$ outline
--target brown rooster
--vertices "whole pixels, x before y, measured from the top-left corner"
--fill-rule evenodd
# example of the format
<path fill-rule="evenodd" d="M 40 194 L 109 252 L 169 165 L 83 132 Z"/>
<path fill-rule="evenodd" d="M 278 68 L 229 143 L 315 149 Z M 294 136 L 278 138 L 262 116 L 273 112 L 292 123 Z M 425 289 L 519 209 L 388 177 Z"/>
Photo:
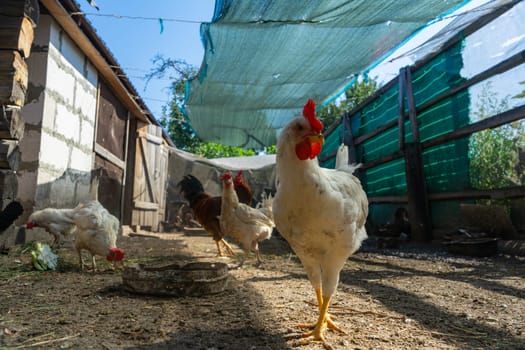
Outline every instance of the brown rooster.
<path fill-rule="evenodd" d="M 221 212 L 221 205 L 222 201 L 221 196 L 213 196 L 205 191 L 201 182 L 194 176 L 190 174 L 185 176 L 177 185 L 184 197 L 189 203 L 196 220 L 200 223 L 207 232 L 212 235 L 217 247 L 218 256 L 223 256 L 221 244 L 225 247 L 228 255 L 234 255 L 233 249 L 224 239 L 225 234 L 221 229 L 219 219 Z M 245 201 L 249 199 L 244 196 L 243 199 Z M 236 185 L 236 191 L 240 187 Z M 251 203 L 251 195 L 248 202 Z M 248 204 L 246 201 L 242 203 Z"/>
<path fill-rule="evenodd" d="M 243 172 L 242 170 L 239 170 L 233 181 L 235 191 L 238 197 L 239 201 L 240 202 L 251 206 L 252 200 L 252 192 L 250 187 L 246 182 L 242 176 Z"/>

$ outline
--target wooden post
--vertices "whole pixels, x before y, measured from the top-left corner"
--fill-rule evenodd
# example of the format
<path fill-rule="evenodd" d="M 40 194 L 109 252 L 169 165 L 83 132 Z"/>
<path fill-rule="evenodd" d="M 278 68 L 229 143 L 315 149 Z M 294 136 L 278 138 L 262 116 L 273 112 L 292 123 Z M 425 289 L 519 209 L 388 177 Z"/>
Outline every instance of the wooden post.
<path fill-rule="evenodd" d="M 354 138 L 352 132 L 350 123 L 350 119 L 347 111 L 345 111 L 343 117 L 342 123 L 343 133 L 343 143 L 348 146 L 349 154 L 349 158 L 347 161 L 351 164 L 357 163 L 356 147 L 354 143 Z"/>
<path fill-rule="evenodd" d="M 411 231 L 412 239 L 416 241 L 430 241 L 432 238 L 430 214 L 429 203 L 425 177 L 422 159 L 422 148 L 420 143 L 409 142 L 411 143 L 405 143 L 405 163 L 408 199 L 408 205 L 409 221 L 411 225 Z"/>
<path fill-rule="evenodd" d="M 410 67 L 405 67 L 400 70 L 399 77 L 399 114 L 398 118 L 399 136 L 399 146 L 405 157 L 405 167 L 407 187 L 408 207 L 409 221 L 411 225 L 411 231 L 412 239 L 416 241 L 430 241 L 432 238 L 432 227 L 430 213 L 430 209 L 422 156 L 422 146 L 420 141 L 415 102 L 412 86 Z M 409 117 L 413 139 L 413 142 L 405 142 L 404 128 L 405 116 L 405 98 L 406 96 Z"/>
<path fill-rule="evenodd" d="M 405 74 L 406 92 L 408 103 L 408 110 L 409 118 L 411 125 L 411 129 L 414 142 L 418 143 L 420 142 L 420 138 L 418 125 L 417 118 L 415 101 L 413 92 L 413 88 L 411 79 L 411 71 L 409 67 L 405 67 Z"/>
<path fill-rule="evenodd" d="M 400 69 L 399 76 L 398 81 L 399 79 L 398 87 L 399 85 L 398 102 L 398 142 L 399 150 L 403 152 L 405 140 L 405 132 L 404 128 L 405 116 L 404 118 L 405 110 L 405 102 L 404 104 L 405 98 L 406 83 L 405 81 L 406 77 L 405 70 L 406 72 L 406 67 Z"/>

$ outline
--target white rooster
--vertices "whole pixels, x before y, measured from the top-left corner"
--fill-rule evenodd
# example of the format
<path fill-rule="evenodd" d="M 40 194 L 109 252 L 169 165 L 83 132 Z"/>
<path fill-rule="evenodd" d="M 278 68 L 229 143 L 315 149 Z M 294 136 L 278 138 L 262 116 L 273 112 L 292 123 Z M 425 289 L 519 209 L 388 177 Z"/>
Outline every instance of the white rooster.
<path fill-rule="evenodd" d="M 288 242 L 301 261 L 316 294 L 319 311 L 318 321 L 311 325 L 300 325 L 304 328 L 309 327 L 310 331 L 290 338 L 304 338 L 307 344 L 311 339 L 322 342 L 325 348 L 332 349 L 324 337 L 324 332 L 327 327 L 344 333 L 332 320 L 327 311 L 332 297 L 337 288 L 340 272 L 350 255 L 356 251 L 367 236 L 364 224 L 368 214 L 368 200 L 357 177 L 352 174 L 356 167 L 347 166 L 345 161 L 338 170 L 321 168 L 316 157 L 320 152 L 324 141 L 321 131 L 324 125 L 315 117 L 315 103 L 311 98 L 303 108 L 303 118 L 296 118 L 283 129 L 277 144 L 276 171 L 278 181 L 276 194 L 273 201 L 273 212 L 276 225 L 281 234 Z"/>
<path fill-rule="evenodd" d="M 258 266 L 261 262 L 260 254 L 259 252 L 258 243 L 266 239 L 270 239 L 274 224 L 273 220 L 260 210 L 240 202 L 234 188 L 231 174 L 227 173 L 220 177 L 223 182 L 223 189 L 220 220 L 221 230 L 236 240 L 243 250 L 245 254 L 239 266 L 242 266 L 250 250 L 256 254 L 257 262 Z"/>
<path fill-rule="evenodd" d="M 75 229 L 74 217 L 75 209 L 66 209 L 46 208 L 44 209 L 35 211 L 30 216 L 26 225 L 26 229 L 32 229 L 36 227 L 44 228 L 47 232 L 54 236 L 52 246 L 59 247 L 64 237 L 70 236 Z"/>
<path fill-rule="evenodd" d="M 93 200 L 75 207 L 74 221 L 77 227 L 75 241 L 75 248 L 78 254 L 81 270 L 84 270 L 84 263 L 81 252 L 82 250 L 86 250 L 90 252 L 92 257 L 92 272 L 96 271 L 95 255 L 103 256 L 115 265 L 123 260 L 124 256 L 124 252 L 116 246 L 117 238 L 120 226 L 119 220 L 114 216 L 97 201 Z"/>

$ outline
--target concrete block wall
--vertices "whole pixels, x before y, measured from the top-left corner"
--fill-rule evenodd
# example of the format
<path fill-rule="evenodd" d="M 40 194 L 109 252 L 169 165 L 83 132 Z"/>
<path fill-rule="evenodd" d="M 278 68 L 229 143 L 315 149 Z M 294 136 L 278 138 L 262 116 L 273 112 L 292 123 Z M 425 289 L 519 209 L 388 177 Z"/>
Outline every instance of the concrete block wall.
<path fill-rule="evenodd" d="M 29 69 L 29 98 L 23 112 L 26 123 L 26 133 L 22 142 L 22 165 L 19 174 L 19 187 L 24 189 L 18 193 L 28 216 L 31 211 L 47 207 L 56 207 L 60 208 L 76 206 L 79 202 L 90 198 L 91 171 L 94 163 L 93 150 L 97 97 L 98 73 L 83 53 L 60 27 L 50 16 L 43 15 L 35 34 L 34 46 L 35 50 L 28 63 Z"/>

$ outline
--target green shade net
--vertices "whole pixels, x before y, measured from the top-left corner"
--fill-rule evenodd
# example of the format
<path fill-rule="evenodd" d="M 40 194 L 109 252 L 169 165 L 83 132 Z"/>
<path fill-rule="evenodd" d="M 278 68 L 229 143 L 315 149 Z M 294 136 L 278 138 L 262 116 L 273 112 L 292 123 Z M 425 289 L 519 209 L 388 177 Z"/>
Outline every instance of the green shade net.
<path fill-rule="evenodd" d="M 424 150 L 423 159 L 428 189 L 431 192 L 458 191 L 468 187 L 469 183 L 468 169 L 469 165 L 467 137 Z M 463 65 L 461 56 L 462 42 L 458 43 L 440 54 L 412 73 L 412 85 L 417 108 L 465 80 L 459 75 Z M 469 111 L 470 101 L 468 91 L 466 90 L 445 99 L 417 115 L 421 142 L 446 134 L 469 124 Z M 353 137 L 367 134 L 385 124 L 398 119 L 399 109 L 399 85 L 395 84 L 351 117 L 350 123 Z M 407 194 L 404 158 L 399 158 L 369 169 L 361 173 L 361 178 L 369 196 L 390 196 Z M 358 145 L 356 152 L 358 162 L 366 163 L 391 154 L 399 150 L 399 133 L 397 125 Z M 342 141 L 342 129 L 340 125 L 336 130 L 327 136 L 320 158 L 334 152 Z M 406 142 L 413 142 L 410 122 L 406 120 L 404 128 Z M 322 165 L 331 168 L 335 159 Z"/>
<path fill-rule="evenodd" d="M 294 116 L 299 115 L 308 98 L 313 98 L 319 105 L 328 102 L 353 83 L 356 75 L 378 62 L 402 41 L 431 20 L 461 4 L 464 0 L 436 1 L 425 0 L 415 1 L 370 1 L 316 0 L 294 1 L 285 0 L 257 1 L 226 0 L 216 1 L 213 22 L 201 24 L 201 35 L 205 49 L 205 55 L 198 76 L 188 84 L 184 108 L 185 114 L 200 139 L 236 146 L 259 148 L 275 144 L 279 132 Z M 370 121 L 366 127 L 371 128 L 381 120 Z"/>
<path fill-rule="evenodd" d="M 432 193 L 462 190 L 469 187 L 469 138 L 465 137 L 428 148 L 423 151 L 423 163 L 428 191 Z M 412 86 L 417 108 L 464 81 L 460 74 L 463 64 L 461 53 L 464 45 L 462 41 L 444 51 L 412 73 Z M 463 90 L 418 113 L 417 118 L 421 142 L 446 134 L 469 124 L 470 100 L 468 90 Z M 359 111 L 350 117 L 351 134 L 355 137 L 365 135 L 385 124 L 398 119 L 399 109 L 399 85 L 396 83 Z M 394 196 L 406 195 L 407 191 L 405 165 L 405 159 L 401 157 L 362 171 L 358 174 L 369 197 Z M 363 163 L 369 162 L 391 154 L 399 150 L 399 131 L 397 125 L 359 144 L 356 149 L 357 161 Z M 381 203 L 370 205 L 370 218 L 375 222 L 386 222 L 393 219 L 392 213 L 404 203 Z M 327 136 L 320 158 L 326 157 L 337 149 L 343 137 L 344 129 L 340 126 Z M 434 203 L 432 211 L 437 215 L 447 210 L 448 206 L 452 205 L 457 209 L 459 204 L 454 201 L 446 204 Z M 404 126 L 405 142 L 413 142 L 410 122 L 407 120 Z M 321 165 L 332 168 L 336 159 L 332 158 Z"/>

